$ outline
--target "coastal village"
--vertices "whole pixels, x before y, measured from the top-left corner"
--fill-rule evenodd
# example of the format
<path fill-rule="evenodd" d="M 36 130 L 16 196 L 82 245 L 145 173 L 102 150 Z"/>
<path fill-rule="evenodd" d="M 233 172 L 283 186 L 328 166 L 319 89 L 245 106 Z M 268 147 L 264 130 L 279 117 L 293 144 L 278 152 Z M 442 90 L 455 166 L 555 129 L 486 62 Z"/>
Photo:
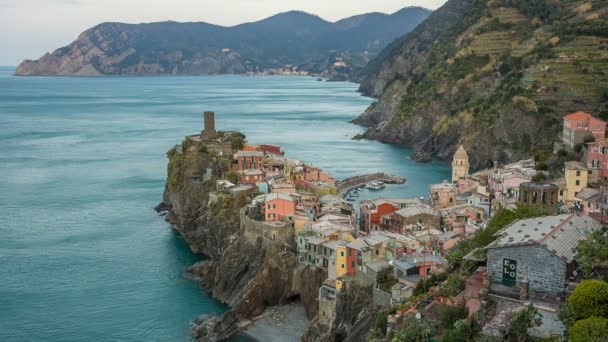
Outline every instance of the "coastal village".
<path fill-rule="evenodd" d="M 471 172 L 467 150 L 459 145 L 453 154 L 451 179 L 429 186 L 429 195 L 416 198 L 386 198 L 358 201 L 360 191 L 381 191 L 385 186 L 406 181 L 399 177 L 382 174 L 357 176 L 339 182 L 321 168 L 287 156 L 280 146 L 266 144 L 250 145 L 236 132 L 216 132 L 214 112 L 206 112 L 204 116 L 205 129 L 201 133 L 186 138 L 204 145 L 206 151 L 231 160 L 231 171 L 226 179 L 217 179 L 210 201 L 220 196 L 246 196 L 248 205 L 241 209 L 241 225 L 246 228 L 245 233 L 269 242 L 280 242 L 296 253 L 298 263 L 323 270 L 328 276 L 319 289 L 317 323 L 330 327 L 340 313 L 337 307 L 341 292 L 352 286 L 372 287 L 371 300 L 378 309 L 383 323 L 372 328 L 369 339 L 389 341 L 405 328 L 424 322 L 429 339 L 448 333 L 438 323 L 446 312 L 461 312 L 461 322 L 476 321 L 483 335 L 499 338 L 505 335 L 518 313 L 534 310 L 535 322 L 527 331 L 533 336 L 561 340 L 568 329 L 558 316 L 569 297 L 591 275 L 606 274 L 605 263 L 583 273 L 578 266 L 577 247 L 601 230 L 608 216 L 608 189 L 601 186 L 608 178 L 606 122 L 586 113 L 579 112 L 564 116 L 562 140 L 555 143 L 555 154 L 577 156 L 580 160 L 565 160 L 558 178 L 531 159 Z M 193 181 L 210 180 L 214 170 L 208 169 L 207 174 L 193 177 Z M 497 224 L 505 217 L 509 217 L 505 224 Z"/>

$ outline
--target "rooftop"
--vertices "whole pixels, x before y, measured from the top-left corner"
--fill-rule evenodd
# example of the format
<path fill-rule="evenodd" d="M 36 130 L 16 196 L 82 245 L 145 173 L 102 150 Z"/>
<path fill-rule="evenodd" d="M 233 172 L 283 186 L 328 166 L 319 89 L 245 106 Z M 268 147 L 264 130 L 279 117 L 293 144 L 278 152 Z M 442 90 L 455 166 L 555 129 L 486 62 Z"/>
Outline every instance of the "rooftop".
<path fill-rule="evenodd" d="M 587 216 L 579 216 L 572 214 L 564 214 L 553 216 L 547 216 L 522 220 L 516 222 L 496 233 L 497 240 L 488 245 L 487 248 L 496 248 L 536 244 L 540 244 L 545 246 L 556 255 L 565 259 L 569 262 L 573 260 L 578 243 L 586 238 L 590 232 L 601 227 L 600 223 Z"/>
<path fill-rule="evenodd" d="M 369 262 L 366 264 L 368 268 L 369 268 L 375 272 L 377 272 L 390 268 L 391 266 L 389 263 L 384 260 L 375 260 L 370 262 Z"/>
<path fill-rule="evenodd" d="M 280 199 L 293 202 L 294 200 L 292 196 L 284 194 L 276 193 L 270 193 L 266 195 L 265 196 L 265 202 L 271 201 L 273 200 Z"/>
<path fill-rule="evenodd" d="M 234 156 L 237 158 L 242 157 L 261 157 L 264 155 L 263 152 L 255 151 L 237 151 Z"/>
<path fill-rule="evenodd" d="M 406 208 L 397 211 L 394 213 L 402 217 L 409 217 L 417 215 L 424 215 L 439 216 L 439 213 L 437 211 L 425 206 L 415 206 Z"/>
<path fill-rule="evenodd" d="M 565 168 L 568 170 L 572 170 L 587 171 L 587 167 L 583 164 L 581 162 L 575 161 L 569 161 L 565 163 Z"/>
<path fill-rule="evenodd" d="M 567 120 L 577 120 L 586 119 L 593 116 L 585 112 L 579 111 L 565 116 L 564 119 Z"/>

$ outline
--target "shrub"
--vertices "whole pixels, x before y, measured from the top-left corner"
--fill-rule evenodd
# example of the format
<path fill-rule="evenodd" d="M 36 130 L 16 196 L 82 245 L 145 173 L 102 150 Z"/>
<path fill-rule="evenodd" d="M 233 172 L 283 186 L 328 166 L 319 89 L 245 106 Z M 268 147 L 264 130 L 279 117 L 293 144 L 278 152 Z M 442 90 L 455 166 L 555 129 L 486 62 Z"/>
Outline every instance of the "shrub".
<path fill-rule="evenodd" d="M 532 339 L 529 334 L 528 329 L 542 324 L 542 315 L 531 303 L 530 305 L 519 311 L 515 313 L 511 316 L 510 322 L 507 334 L 509 341 L 531 341 Z"/>
<path fill-rule="evenodd" d="M 454 306 L 444 305 L 439 308 L 439 319 L 443 327 L 450 328 L 458 321 L 465 319 L 468 315 L 468 311 L 466 306 Z"/>
<path fill-rule="evenodd" d="M 593 233 L 590 238 L 581 242 L 577 248 L 577 257 L 576 257 L 579 268 L 586 277 L 591 277 L 594 273 L 595 267 L 604 263 L 608 262 L 608 232 L 602 230 L 598 230 Z"/>
<path fill-rule="evenodd" d="M 392 341 L 395 342 L 424 342 L 429 341 L 434 334 L 433 327 L 427 321 L 423 320 L 416 320 L 414 319 L 407 324 L 403 330 L 398 331 Z"/>
<path fill-rule="evenodd" d="M 575 322 L 569 330 L 569 340 L 573 342 L 599 342 L 608 340 L 608 319 L 601 317 L 592 317 Z"/>
<path fill-rule="evenodd" d="M 579 284 L 568 299 L 569 304 L 573 314 L 578 319 L 582 319 L 594 316 L 603 317 L 608 317 L 608 283 L 599 280 L 591 279 L 589 280 L 585 280 Z"/>
<path fill-rule="evenodd" d="M 480 334 L 481 328 L 478 323 L 474 318 L 469 319 L 465 319 L 461 320 L 455 322 L 452 328 L 447 331 L 444 335 L 442 339 L 443 342 L 464 342 L 473 341 Z"/>

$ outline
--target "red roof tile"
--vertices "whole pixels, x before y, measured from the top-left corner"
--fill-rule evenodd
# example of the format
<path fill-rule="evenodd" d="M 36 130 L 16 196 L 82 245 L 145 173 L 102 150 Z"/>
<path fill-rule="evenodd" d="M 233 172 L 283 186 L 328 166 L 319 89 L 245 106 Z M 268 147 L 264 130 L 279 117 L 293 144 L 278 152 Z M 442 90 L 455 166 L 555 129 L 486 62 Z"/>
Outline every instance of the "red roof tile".
<path fill-rule="evenodd" d="M 580 112 L 573 113 L 568 115 L 564 117 L 564 119 L 569 120 L 576 120 L 585 119 L 593 116 L 587 113 L 583 112 L 578 111 Z"/>

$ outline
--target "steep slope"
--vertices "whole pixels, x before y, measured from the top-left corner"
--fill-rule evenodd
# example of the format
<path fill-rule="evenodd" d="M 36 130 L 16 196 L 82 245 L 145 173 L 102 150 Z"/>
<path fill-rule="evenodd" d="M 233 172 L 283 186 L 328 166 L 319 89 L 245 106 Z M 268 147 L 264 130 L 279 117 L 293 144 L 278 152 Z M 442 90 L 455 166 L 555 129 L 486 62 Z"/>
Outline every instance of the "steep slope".
<path fill-rule="evenodd" d="M 608 1 L 506 0 L 450 0 L 413 31 L 393 43 L 360 73 L 362 92 L 380 98 L 354 122 L 369 126 L 363 137 L 412 146 L 417 151 L 430 153 L 442 158 L 449 158 L 461 142 L 468 148 L 474 168 L 485 166 L 495 161 L 504 161 L 531 155 L 538 149 L 551 149 L 559 134 L 562 116 L 575 110 L 585 110 L 600 116 L 608 116 L 608 62 Z"/>
<path fill-rule="evenodd" d="M 240 323 L 244 320 L 253 319 L 262 314 L 267 307 L 300 299 L 309 318 L 314 318 L 318 308 L 318 289 L 327 277 L 327 272 L 319 268 L 298 264 L 293 238 L 288 241 L 264 239 L 258 234 L 251 233 L 251 221 L 247 222 L 240 210 L 250 202 L 245 196 L 233 196 L 216 191 L 215 184 L 218 179 L 224 179 L 231 170 L 231 159 L 208 153 L 203 144 L 188 138 L 168 152 L 167 181 L 162 203 L 157 207 L 157 211 L 168 211 L 167 218 L 195 253 L 205 254 L 210 259 L 189 268 L 189 272 L 200 279 L 202 285 L 215 298 L 231 307 L 222 317 L 204 316 L 194 322 L 192 334 L 200 341 L 213 341 L 224 340 L 240 331 Z M 201 180 L 201 175 L 211 172 L 208 181 Z"/>
<path fill-rule="evenodd" d="M 307 71 L 318 72 L 323 71 L 339 57 L 360 68 L 397 37 L 409 31 L 428 16 L 430 11 L 420 8 L 407 8 L 391 15 L 375 14 L 364 15 L 334 23 L 328 22 L 317 16 L 295 11 L 282 13 L 260 21 L 229 27 L 225 27 L 203 23 L 188 23 L 164 22 L 145 24 L 102 23 L 84 32 L 72 44 L 45 55 L 36 61 L 26 60 L 16 70 L 16 75 L 119 75 L 200 74 L 237 73 L 253 72 L 292 65 L 318 69 Z"/>

